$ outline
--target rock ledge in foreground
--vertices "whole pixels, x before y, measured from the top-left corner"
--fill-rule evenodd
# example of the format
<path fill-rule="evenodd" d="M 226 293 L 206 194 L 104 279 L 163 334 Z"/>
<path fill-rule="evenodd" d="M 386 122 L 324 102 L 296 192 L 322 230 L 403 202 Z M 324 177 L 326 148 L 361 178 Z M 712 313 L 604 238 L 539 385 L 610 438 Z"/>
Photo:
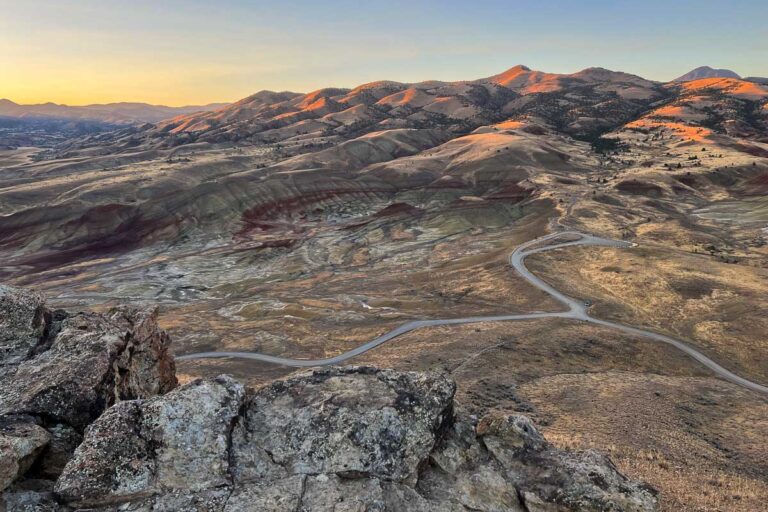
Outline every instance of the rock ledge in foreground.
<path fill-rule="evenodd" d="M 392 510 L 439 511 L 493 510 L 526 511 L 652 511 L 656 506 L 655 490 L 624 478 L 607 458 L 595 452 L 567 453 L 551 447 L 526 417 L 514 415 L 487 415 L 476 424 L 454 409 L 454 383 L 443 374 L 402 372 L 366 367 L 344 367 L 309 372 L 251 391 L 227 376 L 194 381 L 160 397 L 117 403 L 88 428 L 83 441 L 54 488 L 62 502 L 75 509 L 115 510 L 274 511 Z"/>

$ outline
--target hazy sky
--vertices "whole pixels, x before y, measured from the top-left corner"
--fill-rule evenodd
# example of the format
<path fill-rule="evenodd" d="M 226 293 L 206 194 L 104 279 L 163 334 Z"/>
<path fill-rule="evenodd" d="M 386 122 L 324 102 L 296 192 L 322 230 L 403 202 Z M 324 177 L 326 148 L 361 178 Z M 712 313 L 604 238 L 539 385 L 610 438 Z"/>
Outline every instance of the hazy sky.
<path fill-rule="evenodd" d="M 440 1 L 360 0 L 204 1 L 190 0 L 0 0 L 0 96 L 22 103 L 50 101 L 75 104 L 128 100 L 177 105 L 236 100 L 262 89 L 308 91 L 326 86 L 352 86 L 382 78 L 404 81 L 470 79 L 493 75 L 519 63 L 548 72 L 572 72 L 595 65 L 659 80 L 669 80 L 699 65 L 730 68 L 743 75 L 768 76 L 768 0 L 693 1 L 683 0 L 557 0 L 446 0 Z"/>

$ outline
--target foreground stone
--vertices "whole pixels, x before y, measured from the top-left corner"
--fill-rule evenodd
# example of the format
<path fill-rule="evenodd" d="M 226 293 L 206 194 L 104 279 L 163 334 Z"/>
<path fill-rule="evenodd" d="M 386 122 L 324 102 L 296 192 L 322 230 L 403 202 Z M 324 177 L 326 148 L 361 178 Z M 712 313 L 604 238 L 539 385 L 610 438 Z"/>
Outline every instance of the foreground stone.
<path fill-rule="evenodd" d="M 344 367 L 310 372 L 251 391 L 227 376 L 195 381 L 160 397 L 118 403 L 93 423 L 54 488 L 61 502 L 74 509 L 105 510 L 305 511 L 374 510 L 459 511 L 648 511 L 656 509 L 655 491 L 624 478 L 606 458 L 595 452 L 572 454 L 551 447 L 525 416 L 490 415 L 477 422 L 454 410 L 454 383 L 443 375 L 395 371 L 364 367 Z"/>
<path fill-rule="evenodd" d="M 0 456 L 0 492 L 32 469 L 35 478 L 56 479 L 82 439 L 83 430 L 115 402 L 163 394 L 176 386 L 174 361 L 169 352 L 170 339 L 157 325 L 156 312 L 119 308 L 106 315 L 87 313 L 69 314 L 48 309 L 40 294 L 0 285 Z"/>

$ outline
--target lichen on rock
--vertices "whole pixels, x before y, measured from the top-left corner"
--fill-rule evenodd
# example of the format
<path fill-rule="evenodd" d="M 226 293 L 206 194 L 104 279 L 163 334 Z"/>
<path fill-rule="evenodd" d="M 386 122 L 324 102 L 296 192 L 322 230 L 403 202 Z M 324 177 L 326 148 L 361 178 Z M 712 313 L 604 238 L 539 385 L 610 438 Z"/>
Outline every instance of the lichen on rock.
<path fill-rule="evenodd" d="M 14 473 L 0 480 L 0 492 L 31 470 L 35 478 L 56 479 L 81 439 L 85 428 L 116 402 L 148 397 L 169 391 L 177 385 L 169 336 L 157 326 L 157 310 L 140 310 L 117 308 L 105 315 L 90 313 L 69 314 L 63 311 L 48 309 L 41 294 L 29 291 L 0 285 L 0 425 L 14 425 L 15 431 L 26 431 L 25 440 L 39 440 L 40 446 L 25 453 L 18 438 L 3 430 L 0 435 L 6 436 L 3 452 L 23 454 L 24 464 L 2 464 L 1 473 Z M 8 448 L 14 438 L 14 447 Z"/>
<path fill-rule="evenodd" d="M 443 374 L 390 371 L 369 367 L 341 367 L 302 373 L 256 390 L 247 390 L 227 376 L 196 381 L 163 396 L 117 404 L 88 428 L 84 441 L 56 484 L 56 492 L 69 506 L 127 510 L 163 509 L 168 500 L 186 500 L 191 510 L 240 511 L 425 510 L 462 510 L 655 511 L 655 491 L 624 478 L 606 458 L 596 453 L 572 454 L 551 447 L 526 416 L 493 414 L 476 424 L 453 403 L 455 384 Z"/>

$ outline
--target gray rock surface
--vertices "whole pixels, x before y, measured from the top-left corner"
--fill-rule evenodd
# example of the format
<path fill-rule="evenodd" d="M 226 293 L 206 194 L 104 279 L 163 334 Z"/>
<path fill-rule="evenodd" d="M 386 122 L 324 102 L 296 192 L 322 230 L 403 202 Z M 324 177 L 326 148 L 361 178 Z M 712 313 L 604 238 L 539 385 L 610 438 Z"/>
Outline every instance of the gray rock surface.
<path fill-rule="evenodd" d="M 85 438 L 56 484 L 56 492 L 66 501 L 85 506 L 101 506 L 159 494 L 168 491 L 196 492 L 228 485 L 231 480 L 229 473 L 229 449 L 232 428 L 243 400 L 244 387 L 228 377 L 223 376 L 216 379 L 195 381 L 170 393 L 164 397 L 118 403 L 107 411 L 87 429 Z"/>
<path fill-rule="evenodd" d="M 82 439 L 83 430 L 114 402 L 152 396 L 172 390 L 177 385 L 173 357 L 169 352 L 170 340 L 157 324 L 155 311 L 117 308 L 106 315 L 87 313 L 69 314 L 47 308 L 41 294 L 0 285 L 0 431 L 3 458 L 0 464 L 0 492 L 32 468 L 35 478 L 56 479 Z M 9 462 L 16 457 L 17 463 Z"/>
<path fill-rule="evenodd" d="M 0 497 L 0 511 L 5 512 L 56 512 L 66 510 L 60 506 L 52 492 L 23 491 L 4 492 Z"/>
<path fill-rule="evenodd" d="M 4 367 L 15 365 L 29 358 L 42 340 L 46 326 L 45 316 L 47 312 L 42 295 L 32 292 L 6 286 L 0 284 L 0 372 L 6 371 Z"/>
<path fill-rule="evenodd" d="M 4 371 L 0 378 L 0 415 L 25 414 L 52 422 L 64 423 L 81 431 L 115 401 L 145 397 L 172 389 L 176 385 L 173 359 L 168 352 L 169 342 L 167 336 L 157 327 L 155 313 L 118 309 L 107 315 L 84 313 L 68 316 L 61 321 L 60 329 L 47 350 L 35 355 Z"/>
<path fill-rule="evenodd" d="M 292 474 L 329 474 L 376 477 L 398 482 L 415 481 L 419 464 L 427 458 L 445 422 L 452 417 L 451 409 L 455 385 L 448 378 L 427 374 L 405 373 L 369 368 L 348 368 L 315 372 L 302 378 L 285 382 L 280 380 L 252 395 L 246 402 L 243 415 L 236 425 L 233 441 L 234 474 L 237 482 L 273 480 Z"/>
<path fill-rule="evenodd" d="M 344 367 L 303 373 L 256 390 L 248 390 L 227 376 L 195 381 L 165 395 L 115 404 L 86 430 L 85 438 L 54 487 L 61 501 L 73 509 L 94 508 L 99 510 L 312 511 L 467 511 L 650 511 L 656 508 L 655 491 L 624 478 L 606 458 L 595 452 L 572 454 L 551 447 L 525 416 L 492 414 L 475 423 L 454 408 L 454 383 L 442 374 L 402 372 L 365 367 Z"/>
<path fill-rule="evenodd" d="M 50 441 L 51 436 L 44 428 L 28 422 L 11 418 L 0 418 L 0 489 L 5 489 L 14 481 L 28 470 L 42 451 Z"/>

